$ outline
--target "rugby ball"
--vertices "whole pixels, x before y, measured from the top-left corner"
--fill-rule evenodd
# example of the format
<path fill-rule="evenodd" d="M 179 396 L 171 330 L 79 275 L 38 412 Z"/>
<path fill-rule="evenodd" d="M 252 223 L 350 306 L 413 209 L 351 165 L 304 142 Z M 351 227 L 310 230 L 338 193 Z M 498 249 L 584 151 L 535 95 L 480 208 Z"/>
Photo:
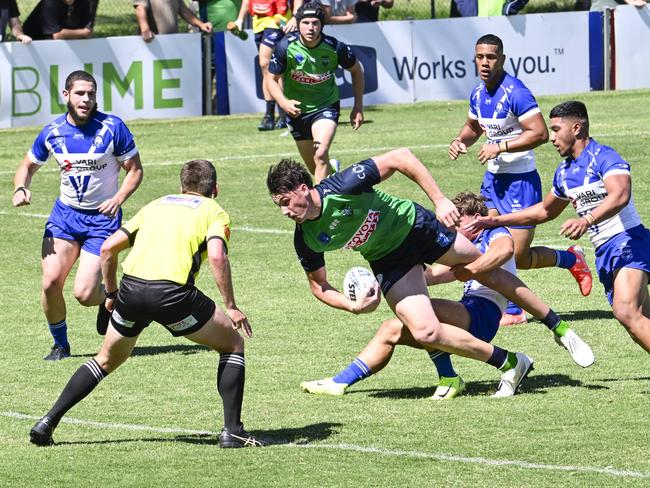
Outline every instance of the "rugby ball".
<path fill-rule="evenodd" d="M 367 294 L 368 290 L 372 289 L 377 281 L 372 272 L 362 267 L 353 267 L 345 274 L 343 285 L 343 290 L 346 297 L 352 301 L 356 301 Z"/>

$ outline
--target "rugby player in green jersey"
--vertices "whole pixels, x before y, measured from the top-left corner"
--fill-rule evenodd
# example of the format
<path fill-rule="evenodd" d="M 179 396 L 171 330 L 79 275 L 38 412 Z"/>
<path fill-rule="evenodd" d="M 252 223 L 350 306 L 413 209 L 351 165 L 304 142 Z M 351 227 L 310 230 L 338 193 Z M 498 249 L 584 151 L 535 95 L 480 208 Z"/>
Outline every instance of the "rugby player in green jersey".
<path fill-rule="evenodd" d="M 329 148 L 335 134 L 340 113 L 339 91 L 336 82 L 335 73 L 339 65 L 351 73 L 354 96 L 354 104 L 350 116 L 351 127 L 356 130 L 363 124 L 362 102 L 364 85 L 363 71 L 354 54 L 348 46 L 332 37 L 322 34 L 324 15 L 321 5 L 315 3 L 305 3 L 295 12 L 299 31 L 285 36 L 277 45 L 264 80 L 267 90 L 287 115 L 287 123 L 303 160 L 317 182 L 330 175 Z M 281 78 L 284 83 L 284 90 L 280 84 Z"/>
<path fill-rule="evenodd" d="M 416 342 L 429 351 L 437 349 L 488 363 L 503 372 L 497 396 L 511 396 L 532 369 L 533 359 L 522 353 L 513 353 L 473 337 L 468 331 L 442 323 L 438 319 L 430 302 L 425 275 L 425 265 L 435 262 L 452 267 L 457 273 L 472 277 L 517 303 L 525 301 L 528 289 L 517 277 L 499 267 L 484 273 L 475 273 L 474 263 L 482 254 L 469 239 L 451 229 L 458 223 L 460 215 L 453 203 L 446 198 L 425 166 L 407 149 L 398 149 L 357 163 L 315 185 L 305 167 L 291 160 L 284 160 L 269 169 L 267 185 L 272 198 L 285 216 L 295 221 L 294 245 L 314 296 L 330 306 L 357 314 L 371 312 L 378 306 L 380 299 L 377 287 L 369 292 L 368 296 L 353 302 L 328 282 L 324 256 L 324 252 L 344 248 L 358 251 L 368 261 L 392 310 L 406 326 Z M 396 172 L 402 173 L 420 186 L 435 206 L 438 215 L 412 201 L 385 194 L 373 187 Z"/>

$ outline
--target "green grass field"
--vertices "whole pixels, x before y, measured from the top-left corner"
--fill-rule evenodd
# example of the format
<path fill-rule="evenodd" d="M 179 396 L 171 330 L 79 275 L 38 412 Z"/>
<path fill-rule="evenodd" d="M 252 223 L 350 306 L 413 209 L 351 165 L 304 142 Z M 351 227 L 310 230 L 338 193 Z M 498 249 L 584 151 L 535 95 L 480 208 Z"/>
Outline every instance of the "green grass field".
<path fill-rule="evenodd" d="M 38 128 L 0 131 L 0 221 L 2 225 L 0 299 L 0 486 L 343 486 L 366 487 L 389 486 L 650 486 L 650 380 L 648 355 L 632 342 L 613 316 L 598 283 L 590 297 L 583 299 L 568 272 L 556 269 L 521 272 L 521 277 L 571 323 L 572 327 L 593 346 L 597 362 L 585 371 L 575 365 L 539 322 L 500 330 L 495 343 L 534 356 L 536 368 L 514 399 L 492 400 L 499 378 L 496 370 L 483 364 L 457 358 L 456 367 L 469 384 L 465 394 L 450 402 L 429 401 L 436 378 L 430 359 L 421 351 L 398 349 L 387 369 L 350 389 L 344 398 L 314 397 L 300 392 L 299 382 L 332 375 L 352 360 L 390 312 L 385 303 L 372 315 L 356 316 L 328 308 L 312 297 L 292 247 L 292 225 L 271 202 L 265 190 L 266 168 L 283 156 L 297 156 L 293 141 L 279 132 L 257 133 L 258 115 L 164 121 L 133 121 L 128 124 L 135 135 L 145 168 L 145 182 L 124 208 L 127 218 L 146 202 L 179 189 L 178 172 L 184 160 L 207 157 L 217 163 L 221 192 L 218 201 L 231 215 L 234 226 L 230 253 L 239 305 L 248 314 L 256 335 L 247 344 L 247 383 L 243 416 L 247 429 L 274 442 L 268 449 L 226 451 L 217 448 L 215 434 L 221 428 L 221 405 L 215 389 L 216 354 L 170 335 L 155 323 L 143 333 L 131 359 L 70 412 L 55 434 L 56 446 L 38 449 L 27 442 L 33 420 L 49 409 L 72 373 L 97 351 L 101 341 L 94 328 L 95 311 L 77 305 L 67 287 L 69 329 L 73 357 L 55 364 L 42 361 L 51 342 L 40 307 L 40 242 L 45 218 L 58 191 L 58 173 L 50 162 L 33 178 L 33 205 L 15 210 L 10 205 L 14 169 L 35 138 Z M 357 132 L 342 124 L 331 152 L 346 165 L 397 146 L 408 146 L 425 162 L 447 195 L 479 187 L 483 171 L 472 148 L 469 156 L 452 163 L 446 157 L 446 146 L 466 118 L 466 102 L 454 102 L 366 108 L 367 123 Z M 593 137 L 616 148 L 633 166 L 635 201 L 644 221 L 650 224 L 650 111 L 650 91 L 580 94 L 590 110 Z M 339 285 L 348 267 L 365 264 L 356 253 L 339 252 L 327 256 L 330 281 Z M 426 203 L 424 194 L 404 177 L 396 176 L 382 185 L 386 191 Z M 557 235 L 563 217 L 539 227 L 535 242 L 564 249 L 570 243 Z M 559 158 L 551 145 L 536 151 L 545 192 Z M 459 298 L 462 286 L 451 284 L 430 289 L 433 296 Z M 206 268 L 198 283 L 209 295 L 219 296 Z M 540 98 L 544 114 L 565 97 Z M 593 267 L 593 247 L 583 242 Z"/>

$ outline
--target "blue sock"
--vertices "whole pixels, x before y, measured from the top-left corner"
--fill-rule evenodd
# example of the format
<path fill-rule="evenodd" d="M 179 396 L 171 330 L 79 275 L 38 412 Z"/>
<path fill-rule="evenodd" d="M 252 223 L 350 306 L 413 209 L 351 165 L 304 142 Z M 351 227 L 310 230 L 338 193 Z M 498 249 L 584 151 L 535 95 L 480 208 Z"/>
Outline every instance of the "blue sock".
<path fill-rule="evenodd" d="M 339 383 L 344 383 L 348 385 L 352 385 L 357 382 L 369 377 L 372 373 L 368 366 L 359 358 L 355 358 L 355 360 L 349 364 L 346 368 L 337 374 L 333 379 L 334 382 Z"/>
<path fill-rule="evenodd" d="M 450 354 L 446 352 L 436 350 L 429 352 L 429 356 L 433 362 L 436 368 L 439 377 L 454 377 L 458 376 L 453 367 L 451 360 Z"/>
<path fill-rule="evenodd" d="M 506 310 L 506 313 L 513 315 L 518 315 L 522 313 L 523 311 L 519 306 L 512 302 L 508 302 L 508 306 Z"/>
<path fill-rule="evenodd" d="M 61 346 L 65 348 L 69 347 L 69 344 L 67 336 L 67 326 L 66 321 L 64 318 L 63 320 L 54 324 L 49 324 L 49 329 L 54 339 L 54 343 Z"/>
<path fill-rule="evenodd" d="M 494 367 L 499 369 L 503 367 L 507 363 L 508 359 L 508 351 L 501 348 L 497 346 L 493 346 L 494 350 L 490 358 L 486 362 L 490 365 Z"/>
<path fill-rule="evenodd" d="M 576 256 L 572 253 L 568 251 L 555 250 L 556 258 L 556 267 L 567 269 L 571 268 L 575 264 L 576 260 Z"/>

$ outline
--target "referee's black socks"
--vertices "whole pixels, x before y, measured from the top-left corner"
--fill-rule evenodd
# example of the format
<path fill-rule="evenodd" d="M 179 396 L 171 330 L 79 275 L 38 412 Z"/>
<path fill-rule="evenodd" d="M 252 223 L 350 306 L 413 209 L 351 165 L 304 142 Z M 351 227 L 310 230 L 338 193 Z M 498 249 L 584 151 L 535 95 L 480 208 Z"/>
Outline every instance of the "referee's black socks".
<path fill-rule="evenodd" d="M 50 418 L 54 427 L 58 424 L 60 420 L 67 411 L 87 396 L 108 374 L 93 358 L 86 362 L 73 374 L 55 404 L 46 416 Z"/>
<path fill-rule="evenodd" d="M 217 389 L 222 399 L 224 411 L 224 426 L 232 432 L 237 432 L 241 427 L 241 411 L 243 399 L 245 376 L 245 362 L 243 353 L 220 353 L 217 375 Z"/>

